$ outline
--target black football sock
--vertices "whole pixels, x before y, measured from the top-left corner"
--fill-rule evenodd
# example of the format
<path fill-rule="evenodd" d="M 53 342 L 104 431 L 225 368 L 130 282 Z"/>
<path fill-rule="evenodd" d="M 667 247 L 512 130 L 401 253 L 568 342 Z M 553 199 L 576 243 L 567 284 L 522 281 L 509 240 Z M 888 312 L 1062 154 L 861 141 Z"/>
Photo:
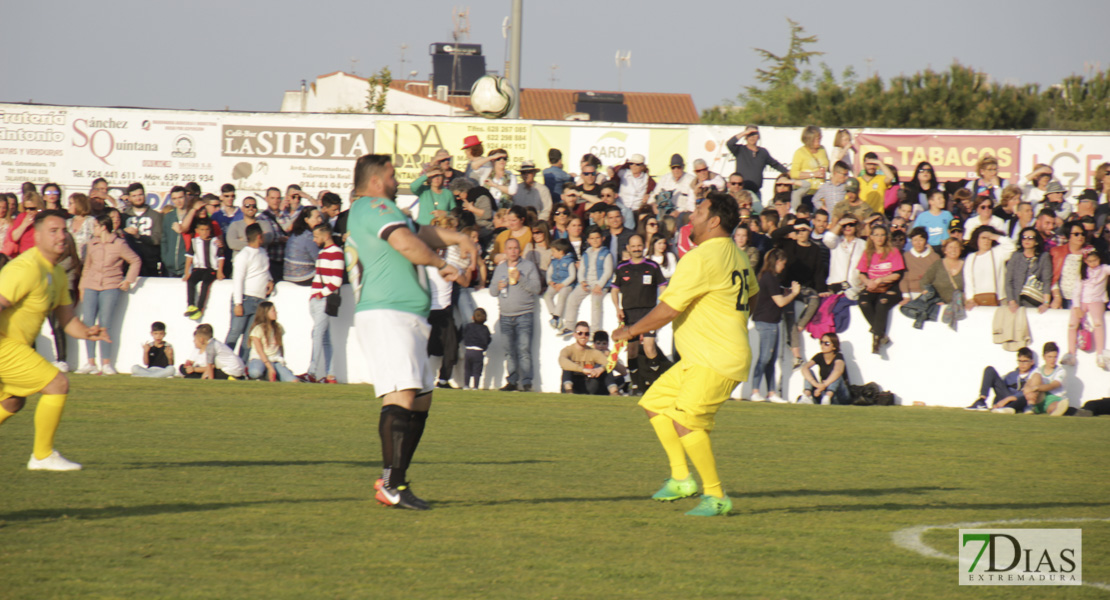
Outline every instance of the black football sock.
<path fill-rule="evenodd" d="M 379 424 L 379 434 L 382 445 L 383 467 L 383 484 L 391 488 L 404 483 L 406 474 L 405 464 L 403 460 L 405 440 L 413 413 L 409 410 L 397 405 L 387 405 L 382 408 Z"/>
<path fill-rule="evenodd" d="M 407 470 L 423 435 L 428 415 L 427 411 L 422 412 L 412 411 L 408 429 L 404 441 L 402 461 L 403 468 Z"/>

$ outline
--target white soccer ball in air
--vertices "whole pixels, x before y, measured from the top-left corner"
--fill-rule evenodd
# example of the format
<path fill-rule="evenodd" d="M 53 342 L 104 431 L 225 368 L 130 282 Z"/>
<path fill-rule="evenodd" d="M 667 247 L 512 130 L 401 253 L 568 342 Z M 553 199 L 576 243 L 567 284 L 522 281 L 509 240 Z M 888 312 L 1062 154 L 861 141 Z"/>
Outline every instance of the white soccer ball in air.
<path fill-rule="evenodd" d="M 515 91 L 506 79 L 498 76 L 487 75 L 478 79 L 472 86 L 470 97 L 471 106 L 475 113 L 487 118 L 500 118 L 506 116 L 516 99 Z"/>

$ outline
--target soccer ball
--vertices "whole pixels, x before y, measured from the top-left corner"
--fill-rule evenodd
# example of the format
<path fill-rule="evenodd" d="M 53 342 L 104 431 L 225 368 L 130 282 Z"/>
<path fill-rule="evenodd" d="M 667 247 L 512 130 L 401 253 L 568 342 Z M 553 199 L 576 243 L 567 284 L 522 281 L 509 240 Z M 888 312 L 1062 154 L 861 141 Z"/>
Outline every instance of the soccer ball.
<path fill-rule="evenodd" d="M 506 115 L 516 100 L 516 92 L 505 78 L 497 76 L 487 75 L 478 79 L 472 86 L 470 97 L 471 106 L 474 112 L 486 118 L 500 118 Z"/>

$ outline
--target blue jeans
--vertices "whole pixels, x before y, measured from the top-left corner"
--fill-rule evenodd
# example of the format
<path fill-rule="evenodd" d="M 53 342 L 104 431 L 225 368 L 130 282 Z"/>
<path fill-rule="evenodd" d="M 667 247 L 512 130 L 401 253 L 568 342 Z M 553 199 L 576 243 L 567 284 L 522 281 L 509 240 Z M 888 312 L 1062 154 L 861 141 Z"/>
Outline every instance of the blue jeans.
<path fill-rule="evenodd" d="M 263 360 L 255 358 L 250 360 L 247 366 L 248 376 L 252 379 L 265 379 L 267 372 Z M 272 362 L 273 366 L 277 374 L 277 380 L 280 382 L 292 382 L 296 381 L 296 377 L 288 367 L 282 363 Z"/>
<path fill-rule="evenodd" d="M 111 328 L 113 321 L 115 308 L 121 293 L 119 288 L 100 291 L 85 289 L 82 319 L 86 325 L 91 326 L 98 324 L 106 330 Z M 105 360 L 111 360 L 111 342 L 100 341 L 100 359 Z M 89 359 L 94 360 L 96 356 L 96 341 L 86 341 L 86 346 Z"/>
<path fill-rule="evenodd" d="M 779 323 L 769 323 L 758 321 L 753 321 L 759 338 L 759 346 L 752 378 L 753 391 L 758 390 L 762 379 L 766 378 L 766 389 L 768 393 L 779 390 L 774 381 L 775 377 L 775 364 L 778 355 Z"/>
<path fill-rule="evenodd" d="M 312 350 L 308 372 L 318 379 L 322 379 L 326 376 L 334 376 L 332 339 L 330 333 L 331 318 L 325 312 L 326 300 L 322 298 L 310 298 L 309 304 L 310 314 L 313 322 L 312 335 Z"/>
<path fill-rule="evenodd" d="M 830 391 L 833 395 L 833 404 L 851 404 L 851 396 L 848 387 L 845 383 L 845 379 L 842 375 L 826 389 L 826 393 Z M 806 380 L 804 389 L 812 391 L 815 387 Z M 819 398 L 815 398 L 815 401 L 819 401 Z"/>
<path fill-rule="evenodd" d="M 243 316 L 235 316 L 233 303 L 231 307 L 231 321 L 225 344 L 234 350 L 241 337 L 242 343 L 238 352 L 239 357 L 246 363 L 249 358 L 251 348 L 247 331 L 253 319 L 258 306 L 264 299 L 256 297 L 244 295 L 243 300 Z"/>
<path fill-rule="evenodd" d="M 173 366 L 161 367 L 147 367 L 135 364 L 132 368 L 132 376 L 136 377 L 153 378 L 173 378 L 176 372 Z"/>
<path fill-rule="evenodd" d="M 534 315 L 530 312 L 525 314 L 516 316 L 500 316 L 500 330 L 505 339 L 505 349 L 507 360 L 507 383 L 514 384 L 531 385 L 533 377 L 533 363 L 531 350 L 534 324 Z"/>

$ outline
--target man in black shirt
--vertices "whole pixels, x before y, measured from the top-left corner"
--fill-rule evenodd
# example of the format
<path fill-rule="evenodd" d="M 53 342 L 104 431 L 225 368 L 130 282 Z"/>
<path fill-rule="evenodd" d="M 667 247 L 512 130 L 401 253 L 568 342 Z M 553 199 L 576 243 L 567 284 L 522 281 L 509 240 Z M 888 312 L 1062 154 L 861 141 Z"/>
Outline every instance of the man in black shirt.
<path fill-rule="evenodd" d="M 791 225 L 776 229 L 771 235 L 774 245 L 784 250 L 788 263 L 780 278 L 785 285 L 795 281 L 800 284 L 801 290 L 797 299 L 805 304 L 803 312 L 796 318 L 792 303 L 784 308 L 784 317 L 788 332 L 787 341 L 794 356 L 794 366 L 798 367 L 804 362 L 801 356 L 801 332 L 813 317 L 820 305 L 822 295 L 827 295 L 827 282 L 829 267 L 829 258 L 817 245 L 813 244 L 811 236 L 812 227 L 807 220 L 798 219 Z"/>
<path fill-rule="evenodd" d="M 666 281 L 659 264 L 644 258 L 644 241 L 638 234 L 633 234 L 629 238 L 626 248 L 630 258 L 615 269 L 614 284 L 611 289 L 611 295 L 620 320 L 630 326 L 646 316 L 658 303 L 659 286 Z M 638 368 L 639 341 L 630 341 L 628 345 L 628 364 L 634 393 L 642 393 L 643 389 Z M 642 340 L 646 350 L 651 356 L 656 356 L 655 331 L 645 333 Z"/>
<path fill-rule="evenodd" d="M 735 172 L 743 176 L 743 187 L 759 197 L 763 181 L 763 174 L 765 167 L 769 166 L 783 174 L 789 174 L 789 169 L 770 155 L 766 148 L 758 146 L 759 134 L 758 128 L 754 126 L 748 126 L 744 131 L 728 140 L 726 146 L 736 159 Z"/>
<path fill-rule="evenodd" d="M 630 240 L 636 233 L 632 230 L 624 228 L 623 214 L 620 208 L 614 205 L 606 207 L 605 222 L 608 227 L 608 234 L 605 240 L 604 245 L 608 247 L 616 265 L 623 261 L 626 247 Z"/>

